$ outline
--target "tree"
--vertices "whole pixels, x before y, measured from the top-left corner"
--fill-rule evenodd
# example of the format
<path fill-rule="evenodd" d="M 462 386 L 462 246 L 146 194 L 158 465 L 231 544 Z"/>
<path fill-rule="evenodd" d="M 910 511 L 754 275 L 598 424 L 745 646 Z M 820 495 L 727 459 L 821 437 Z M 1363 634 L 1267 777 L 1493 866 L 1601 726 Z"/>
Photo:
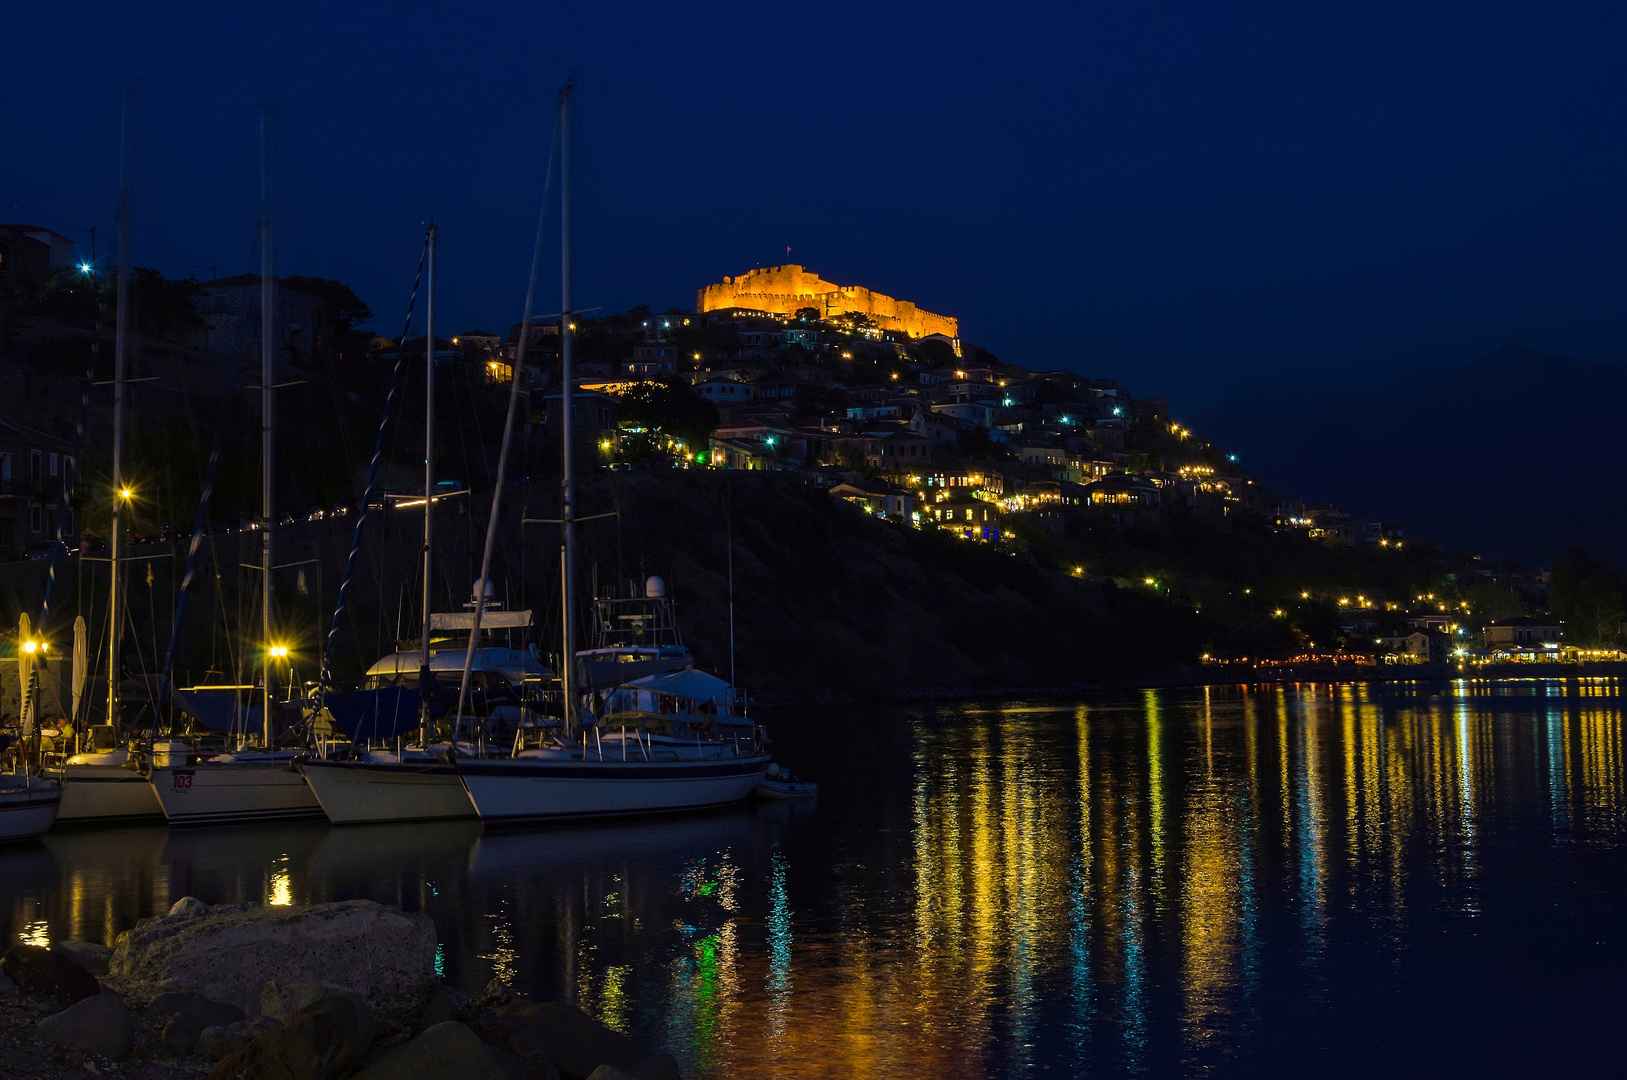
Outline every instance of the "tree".
<path fill-rule="evenodd" d="M 953 367 L 959 362 L 959 358 L 955 356 L 953 349 L 948 343 L 941 340 L 930 340 L 919 343 L 915 349 L 916 354 L 922 362 L 932 367 Z"/>
<path fill-rule="evenodd" d="M 640 426 L 667 434 L 683 441 L 692 453 L 704 450 L 711 434 L 717 427 L 719 420 L 715 406 L 696 394 L 686 382 L 674 379 L 663 381 L 648 381 L 635 384 L 618 395 L 620 402 L 620 420 L 624 425 Z"/>
<path fill-rule="evenodd" d="M 340 334 L 346 334 L 361 325 L 369 323 L 374 317 L 367 305 L 349 286 L 336 280 L 295 275 L 281 279 L 282 284 L 307 295 L 321 304 L 325 315 Z"/>
<path fill-rule="evenodd" d="M 822 314 L 817 308 L 809 307 L 804 307 L 796 310 L 795 317 L 799 320 L 805 322 L 815 322 L 822 319 Z"/>
<path fill-rule="evenodd" d="M 1572 547 L 1556 557 L 1551 568 L 1549 592 L 1550 614 L 1564 623 L 1567 639 L 1573 644 L 1585 646 L 1613 645 L 1621 640 L 1620 626 L 1624 616 L 1623 594 L 1627 586 L 1627 575 L 1607 561 L 1594 557 L 1582 547 Z"/>

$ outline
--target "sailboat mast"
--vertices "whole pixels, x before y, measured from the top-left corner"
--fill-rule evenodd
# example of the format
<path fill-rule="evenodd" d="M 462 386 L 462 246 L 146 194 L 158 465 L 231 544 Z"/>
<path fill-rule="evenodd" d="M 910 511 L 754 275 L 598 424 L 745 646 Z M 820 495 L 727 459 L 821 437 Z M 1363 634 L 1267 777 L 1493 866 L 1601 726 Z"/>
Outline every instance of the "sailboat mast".
<path fill-rule="evenodd" d="M 108 724 L 119 725 L 119 681 L 124 613 L 120 598 L 120 568 L 124 527 L 124 510 L 127 500 L 122 470 L 124 452 L 125 384 L 127 373 L 127 349 L 129 318 L 131 144 L 132 96 L 127 90 L 123 100 L 120 195 L 118 218 L 119 267 L 117 282 L 117 307 L 115 331 L 112 486 L 113 495 L 110 552 L 109 640 L 110 646 L 108 699 Z"/>
<path fill-rule="evenodd" d="M 422 624 L 422 666 L 427 667 L 430 661 L 431 609 L 431 550 L 433 515 L 434 457 L 435 365 L 434 361 L 435 305 L 435 249 L 437 229 L 432 220 L 428 232 L 427 268 L 426 373 L 424 520 L 422 559 L 423 569 Z M 427 711 L 427 700 L 423 707 Z"/>
<path fill-rule="evenodd" d="M 570 139 L 569 120 L 572 85 L 568 82 L 560 92 L 559 108 L 561 203 L 561 360 L 562 498 L 562 685 L 565 700 L 564 718 L 568 728 L 574 710 L 573 693 L 575 588 L 573 436 L 575 387 L 572 350 Z"/>
<path fill-rule="evenodd" d="M 262 511 L 264 525 L 261 550 L 263 691 L 263 740 L 267 753 L 273 749 L 272 690 L 272 668 L 273 594 L 272 581 L 275 519 L 274 504 L 274 360 L 276 352 L 273 241 L 270 198 L 271 109 L 261 111 L 261 205 L 260 220 L 262 264 L 260 297 L 261 307 Z"/>

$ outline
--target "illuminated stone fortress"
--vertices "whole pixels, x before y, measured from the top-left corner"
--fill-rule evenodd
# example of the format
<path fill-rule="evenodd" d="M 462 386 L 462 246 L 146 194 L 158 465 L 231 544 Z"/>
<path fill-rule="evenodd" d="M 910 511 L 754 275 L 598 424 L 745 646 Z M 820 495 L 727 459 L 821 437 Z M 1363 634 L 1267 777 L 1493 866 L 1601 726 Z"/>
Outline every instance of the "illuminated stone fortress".
<path fill-rule="evenodd" d="M 957 319 L 924 311 L 911 302 L 896 299 L 859 286 L 840 286 L 826 281 L 797 265 L 785 265 L 758 269 L 698 290 L 696 312 L 741 308 L 793 316 L 801 308 L 816 308 L 825 318 L 839 318 L 850 311 L 865 314 L 879 329 L 903 332 L 914 338 L 939 333 L 951 338 L 959 337 Z"/>

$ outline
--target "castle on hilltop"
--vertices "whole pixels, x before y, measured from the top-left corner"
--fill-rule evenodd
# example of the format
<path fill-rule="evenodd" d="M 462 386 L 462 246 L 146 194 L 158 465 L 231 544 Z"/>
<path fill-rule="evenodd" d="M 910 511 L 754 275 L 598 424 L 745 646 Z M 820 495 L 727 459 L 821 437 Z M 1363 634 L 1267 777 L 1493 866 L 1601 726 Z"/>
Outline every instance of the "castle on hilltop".
<path fill-rule="evenodd" d="M 841 286 L 825 281 L 797 264 L 755 269 L 746 274 L 698 289 L 696 312 L 741 308 L 791 315 L 804 308 L 816 308 L 823 317 L 837 318 L 852 311 L 868 316 L 877 327 L 919 337 L 935 334 L 958 338 L 957 319 L 924 311 L 911 302 L 896 299 L 859 286 Z"/>

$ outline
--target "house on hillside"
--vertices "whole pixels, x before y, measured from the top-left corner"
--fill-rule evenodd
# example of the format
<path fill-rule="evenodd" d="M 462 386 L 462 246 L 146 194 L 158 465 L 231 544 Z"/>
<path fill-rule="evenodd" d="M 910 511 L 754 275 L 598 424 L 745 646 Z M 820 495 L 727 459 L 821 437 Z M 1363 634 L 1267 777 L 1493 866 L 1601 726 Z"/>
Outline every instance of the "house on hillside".
<path fill-rule="evenodd" d="M 261 277 L 255 274 L 243 274 L 202 283 L 193 304 L 205 325 L 205 349 L 230 360 L 258 360 L 261 337 Z M 327 339 L 321 303 L 304 293 L 279 282 L 273 292 L 274 346 L 278 357 L 287 356 L 297 362 L 307 357 Z"/>
<path fill-rule="evenodd" d="M 1508 619 L 1492 621 L 1484 630 L 1485 643 L 1488 647 L 1507 646 L 1542 647 L 1556 647 L 1562 636 L 1562 626 L 1556 621 L 1524 617 L 1517 617 Z"/>
<path fill-rule="evenodd" d="M 832 495 L 859 506 L 872 514 L 906 522 L 914 521 L 917 505 L 916 495 L 900 486 L 880 481 L 858 480 L 839 483 L 829 489 Z"/>
<path fill-rule="evenodd" d="M 997 542 L 1001 535 L 1001 508 L 996 504 L 965 493 L 957 493 L 949 498 L 933 504 L 928 511 L 939 528 L 949 531 L 962 538 L 984 542 Z"/>
<path fill-rule="evenodd" d="M 744 438 L 723 439 L 715 435 L 709 439 L 710 463 L 713 467 L 744 471 L 765 471 L 779 468 L 779 463 L 773 447 L 765 443 Z"/>
<path fill-rule="evenodd" d="M 77 531 L 71 501 L 77 480 L 72 442 L 13 422 L 0 421 L 0 558 L 17 558 L 31 545 L 55 539 L 59 522 L 65 535 Z"/>

